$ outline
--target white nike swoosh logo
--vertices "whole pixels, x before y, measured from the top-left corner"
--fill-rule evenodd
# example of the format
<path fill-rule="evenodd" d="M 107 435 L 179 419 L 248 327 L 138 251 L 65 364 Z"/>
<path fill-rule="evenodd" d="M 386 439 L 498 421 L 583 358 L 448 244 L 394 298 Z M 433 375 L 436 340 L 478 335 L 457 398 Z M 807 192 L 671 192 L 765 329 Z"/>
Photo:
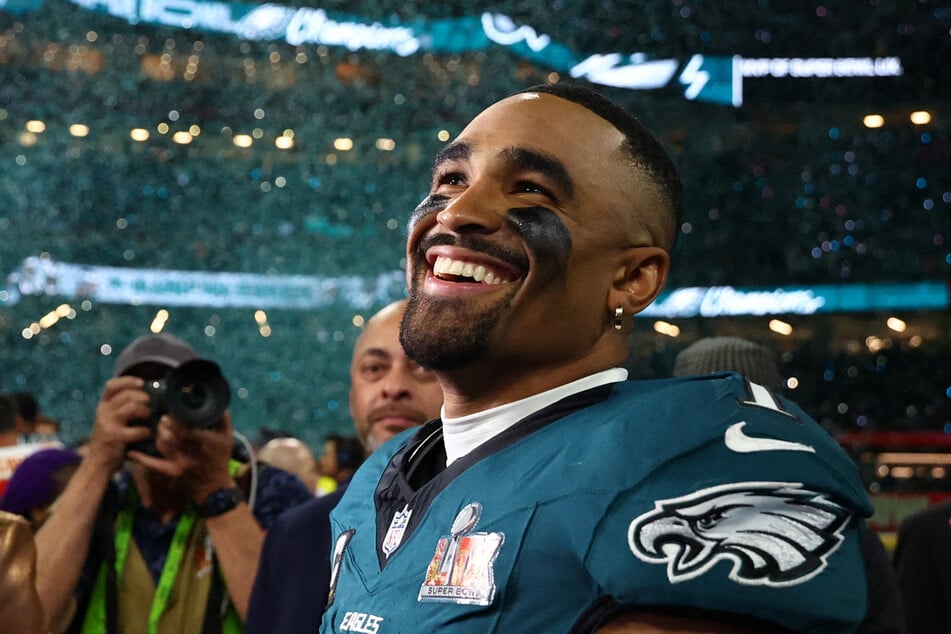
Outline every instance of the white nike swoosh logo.
<path fill-rule="evenodd" d="M 738 453 L 749 453 L 765 451 L 801 451 L 815 453 L 814 447 L 800 443 L 770 438 L 752 437 L 747 435 L 743 430 L 747 422 L 742 421 L 729 426 L 724 435 L 724 441 L 728 449 Z"/>

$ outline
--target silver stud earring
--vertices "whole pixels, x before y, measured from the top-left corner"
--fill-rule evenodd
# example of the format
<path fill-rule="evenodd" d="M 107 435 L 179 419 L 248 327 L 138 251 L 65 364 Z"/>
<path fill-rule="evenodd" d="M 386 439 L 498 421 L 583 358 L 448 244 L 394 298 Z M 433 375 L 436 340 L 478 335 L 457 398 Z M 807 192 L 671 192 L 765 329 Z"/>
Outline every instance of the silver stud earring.
<path fill-rule="evenodd" d="M 613 322 L 613 326 L 616 331 L 621 331 L 623 327 L 623 321 L 624 313 L 623 309 L 621 305 L 616 308 Z"/>

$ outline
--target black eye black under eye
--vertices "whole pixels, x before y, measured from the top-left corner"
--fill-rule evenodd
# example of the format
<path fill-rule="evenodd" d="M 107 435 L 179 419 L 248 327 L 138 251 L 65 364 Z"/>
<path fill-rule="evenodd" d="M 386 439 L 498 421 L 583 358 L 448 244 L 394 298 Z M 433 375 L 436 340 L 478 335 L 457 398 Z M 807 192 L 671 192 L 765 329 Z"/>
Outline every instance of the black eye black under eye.
<path fill-rule="evenodd" d="M 414 215 L 424 214 L 429 211 L 443 207 L 448 199 L 447 196 L 439 194 L 431 194 L 423 199 L 419 204 L 414 211 Z"/>

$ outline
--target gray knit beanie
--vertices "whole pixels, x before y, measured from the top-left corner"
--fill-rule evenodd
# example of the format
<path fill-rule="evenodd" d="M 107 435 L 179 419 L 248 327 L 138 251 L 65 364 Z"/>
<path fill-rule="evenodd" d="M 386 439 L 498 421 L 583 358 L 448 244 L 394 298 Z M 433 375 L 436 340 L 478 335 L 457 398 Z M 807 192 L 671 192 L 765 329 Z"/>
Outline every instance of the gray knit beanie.
<path fill-rule="evenodd" d="M 723 371 L 734 371 L 743 375 L 751 381 L 778 391 L 782 386 L 782 382 L 777 355 L 771 350 L 759 344 L 736 337 L 709 337 L 697 341 L 681 351 L 675 358 L 673 376 L 704 374 Z"/>

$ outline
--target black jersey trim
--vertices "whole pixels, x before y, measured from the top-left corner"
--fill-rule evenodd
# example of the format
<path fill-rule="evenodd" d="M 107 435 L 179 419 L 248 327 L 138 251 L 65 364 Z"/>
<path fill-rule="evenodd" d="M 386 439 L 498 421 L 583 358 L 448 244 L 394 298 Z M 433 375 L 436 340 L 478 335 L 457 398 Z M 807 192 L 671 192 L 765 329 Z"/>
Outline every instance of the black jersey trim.
<path fill-rule="evenodd" d="M 570 634 L 592 634 L 618 616 L 630 612 L 663 616 L 692 618 L 709 622 L 715 632 L 717 624 L 735 627 L 741 627 L 760 634 L 793 634 L 792 631 L 780 625 L 747 615 L 742 615 L 715 610 L 707 610 L 690 606 L 629 606 L 620 604 L 614 597 L 605 596 L 596 600 L 581 616 L 571 629 Z"/>
<path fill-rule="evenodd" d="M 500 451 L 548 425 L 576 411 L 602 402 L 609 397 L 613 389 L 614 383 L 595 387 L 566 397 L 526 417 L 446 467 L 446 457 L 441 420 L 437 419 L 425 424 L 402 449 L 395 454 L 384 470 L 374 494 L 376 510 L 377 551 L 380 568 L 384 568 L 388 558 L 381 549 L 394 514 L 408 507 L 412 512 L 403 536 L 404 543 L 416 528 L 436 496 L 461 473 L 484 458 Z"/>
<path fill-rule="evenodd" d="M 602 596 L 593 603 L 579 618 L 571 629 L 570 634 L 592 634 L 603 625 L 610 621 L 613 617 L 621 612 L 621 605 L 611 596 Z"/>

